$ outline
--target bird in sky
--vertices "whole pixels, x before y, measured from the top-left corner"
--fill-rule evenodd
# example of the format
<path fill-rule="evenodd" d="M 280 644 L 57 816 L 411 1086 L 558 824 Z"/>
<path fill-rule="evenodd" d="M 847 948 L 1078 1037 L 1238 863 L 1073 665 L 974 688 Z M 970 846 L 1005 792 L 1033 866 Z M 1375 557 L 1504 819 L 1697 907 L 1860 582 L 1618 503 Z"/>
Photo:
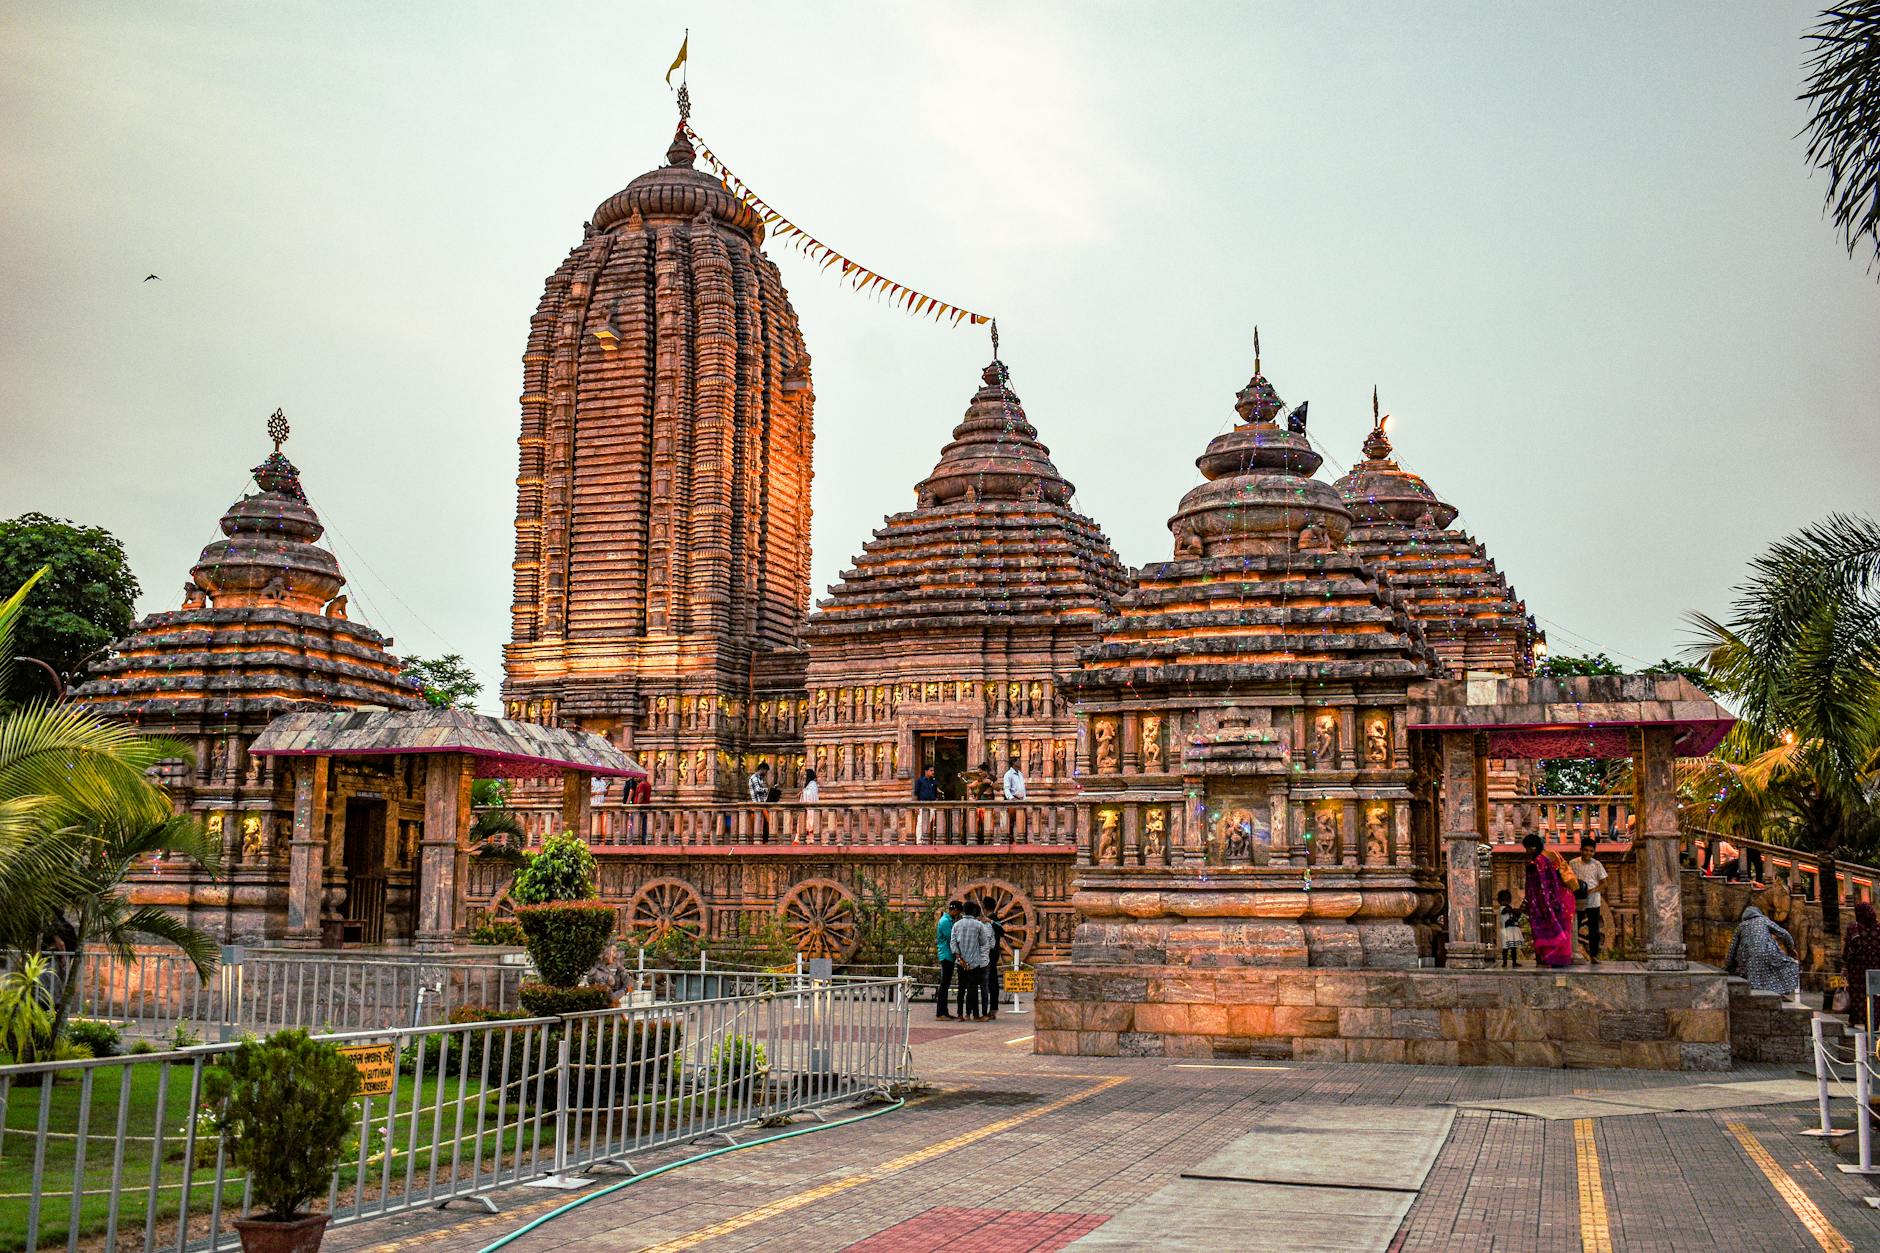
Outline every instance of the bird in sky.
<path fill-rule="evenodd" d="M 159 276 L 153 273 L 146 276 L 143 282 L 155 280 L 161 281 Z"/>

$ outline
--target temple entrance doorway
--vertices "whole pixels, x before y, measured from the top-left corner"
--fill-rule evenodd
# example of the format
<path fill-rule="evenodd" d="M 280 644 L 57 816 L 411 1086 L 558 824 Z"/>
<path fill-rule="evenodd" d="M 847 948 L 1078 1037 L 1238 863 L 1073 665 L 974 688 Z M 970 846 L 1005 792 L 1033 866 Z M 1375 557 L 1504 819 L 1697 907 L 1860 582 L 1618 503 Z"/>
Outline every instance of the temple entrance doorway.
<path fill-rule="evenodd" d="M 340 922 L 341 942 L 374 945 L 384 943 L 387 866 L 385 837 L 386 801 L 352 797 L 346 801 L 343 841 L 343 854 L 347 887 L 344 912 Z"/>
<path fill-rule="evenodd" d="M 942 800 L 958 800 L 964 797 L 959 777 L 967 766 L 967 736 L 963 734 L 934 733 L 920 735 L 918 741 L 919 759 L 922 769 L 932 765 Z"/>

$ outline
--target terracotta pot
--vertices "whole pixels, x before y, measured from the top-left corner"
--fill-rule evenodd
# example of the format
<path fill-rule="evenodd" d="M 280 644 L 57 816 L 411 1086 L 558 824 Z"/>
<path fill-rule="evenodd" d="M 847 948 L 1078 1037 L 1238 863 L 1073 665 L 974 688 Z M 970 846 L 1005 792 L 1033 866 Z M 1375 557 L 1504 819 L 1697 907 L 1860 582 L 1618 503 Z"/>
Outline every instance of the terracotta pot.
<path fill-rule="evenodd" d="M 321 1244 L 325 1227 L 332 1217 L 327 1214 L 313 1214 L 286 1221 L 281 1221 L 252 1217 L 235 1219 L 232 1224 L 239 1233 L 244 1253 L 316 1253 Z"/>

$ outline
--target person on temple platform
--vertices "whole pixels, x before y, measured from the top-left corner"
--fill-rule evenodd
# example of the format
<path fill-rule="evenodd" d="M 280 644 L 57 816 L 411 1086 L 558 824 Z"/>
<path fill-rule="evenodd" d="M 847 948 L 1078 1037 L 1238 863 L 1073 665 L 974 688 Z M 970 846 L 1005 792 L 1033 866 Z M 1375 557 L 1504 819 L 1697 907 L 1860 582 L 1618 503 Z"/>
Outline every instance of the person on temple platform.
<path fill-rule="evenodd" d="M 1752 989 L 1790 995 L 1798 993 L 1800 962 L 1793 954 L 1794 941 L 1789 932 L 1765 916 L 1760 909 L 1753 905 L 1746 907 L 1734 932 L 1724 966 L 1726 972 L 1740 975 L 1748 981 Z"/>
<path fill-rule="evenodd" d="M 1004 800 L 1012 801 L 1022 801 L 1026 799 L 1026 783 L 1017 757 L 1010 757 L 1008 761 L 1007 768 L 1002 779 Z"/>
<path fill-rule="evenodd" d="M 1521 923 L 1523 910 L 1513 904 L 1511 890 L 1503 889 L 1497 893 L 1501 958 L 1503 967 L 1518 968 L 1520 951 L 1523 943 L 1523 933 Z"/>
<path fill-rule="evenodd" d="M 936 802 L 941 800 L 934 765 L 926 765 L 916 779 L 914 785 L 914 798 L 917 803 L 923 804 Z M 917 813 L 916 831 L 917 843 L 924 843 L 929 816 L 924 809 Z"/>
<path fill-rule="evenodd" d="M 1524 908 L 1528 918 L 1537 959 L 1541 964 L 1557 968 L 1568 966 L 1572 963 L 1575 916 L 1574 891 L 1578 884 L 1573 871 L 1559 854 L 1548 849 L 1539 834 L 1529 833 L 1522 841 L 1528 856 Z"/>
<path fill-rule="evenodd" d="M 749 798 L 753 804 L 764 805 L 777 798 L 772 795 L 769 762 L 760 762 L 747 782 Z M 768 843 L 768 816 L 760 811 L 757 818 L 758 830 L 764 841 Z"/>
<path fill-rule="evenodd" d="M 799 802 L 805 806 L 814 806 L 820 802 L 820 786 L 814 768 L 807 768 L 805 772 L 805 780 L 799 796 Z M 813 834 L 815 830 L 815 815 L 812 811 L 805 814 L 802 829 Z M 792 843 L 801 843 L 801 833 L 792 837 Z"/>
<path fill-rule="evenodd" d="M 961 902 L 954 900 L 948 902 L 936 921 L 936 948 L 940 971 L 936 1000 L 936 1019 L 950 1019 L 955 1016 L 948 1012 L 949 993 L 954 982 L 956 963 L 950 941 L 952 930 L 962 915 Z"/>
<path fill-rule="evenodd" d="M 1587 953 L 1591 964 L 1599 965 L 1602 934 L 1602 909 L 1603 899 L 1600 887 L 1609 874 L 1596 855 L 1597 843 L 1596 838 L 1589 836 L 1582 841 L 1579 857 L 1570 864 L 1580 886 L 1576 894 L 1579 911 L 1580 928 L 1585 932 Z"/>

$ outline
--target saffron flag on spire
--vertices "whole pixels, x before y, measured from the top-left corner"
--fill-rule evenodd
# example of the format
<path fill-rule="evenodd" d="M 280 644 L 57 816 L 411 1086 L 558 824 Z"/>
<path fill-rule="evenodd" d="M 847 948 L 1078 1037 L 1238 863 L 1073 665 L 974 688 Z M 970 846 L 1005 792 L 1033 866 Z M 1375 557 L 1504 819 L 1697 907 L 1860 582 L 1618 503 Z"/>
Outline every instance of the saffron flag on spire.
<path fill-rule="evenodd" d="M 665 82 L 668 87 L 671 87 L 671 75 L 681 69 L 687 62 L 689 39 L 689 29 L 683 38 L 680 50 L 669 68 L 665 77 Z"/>

